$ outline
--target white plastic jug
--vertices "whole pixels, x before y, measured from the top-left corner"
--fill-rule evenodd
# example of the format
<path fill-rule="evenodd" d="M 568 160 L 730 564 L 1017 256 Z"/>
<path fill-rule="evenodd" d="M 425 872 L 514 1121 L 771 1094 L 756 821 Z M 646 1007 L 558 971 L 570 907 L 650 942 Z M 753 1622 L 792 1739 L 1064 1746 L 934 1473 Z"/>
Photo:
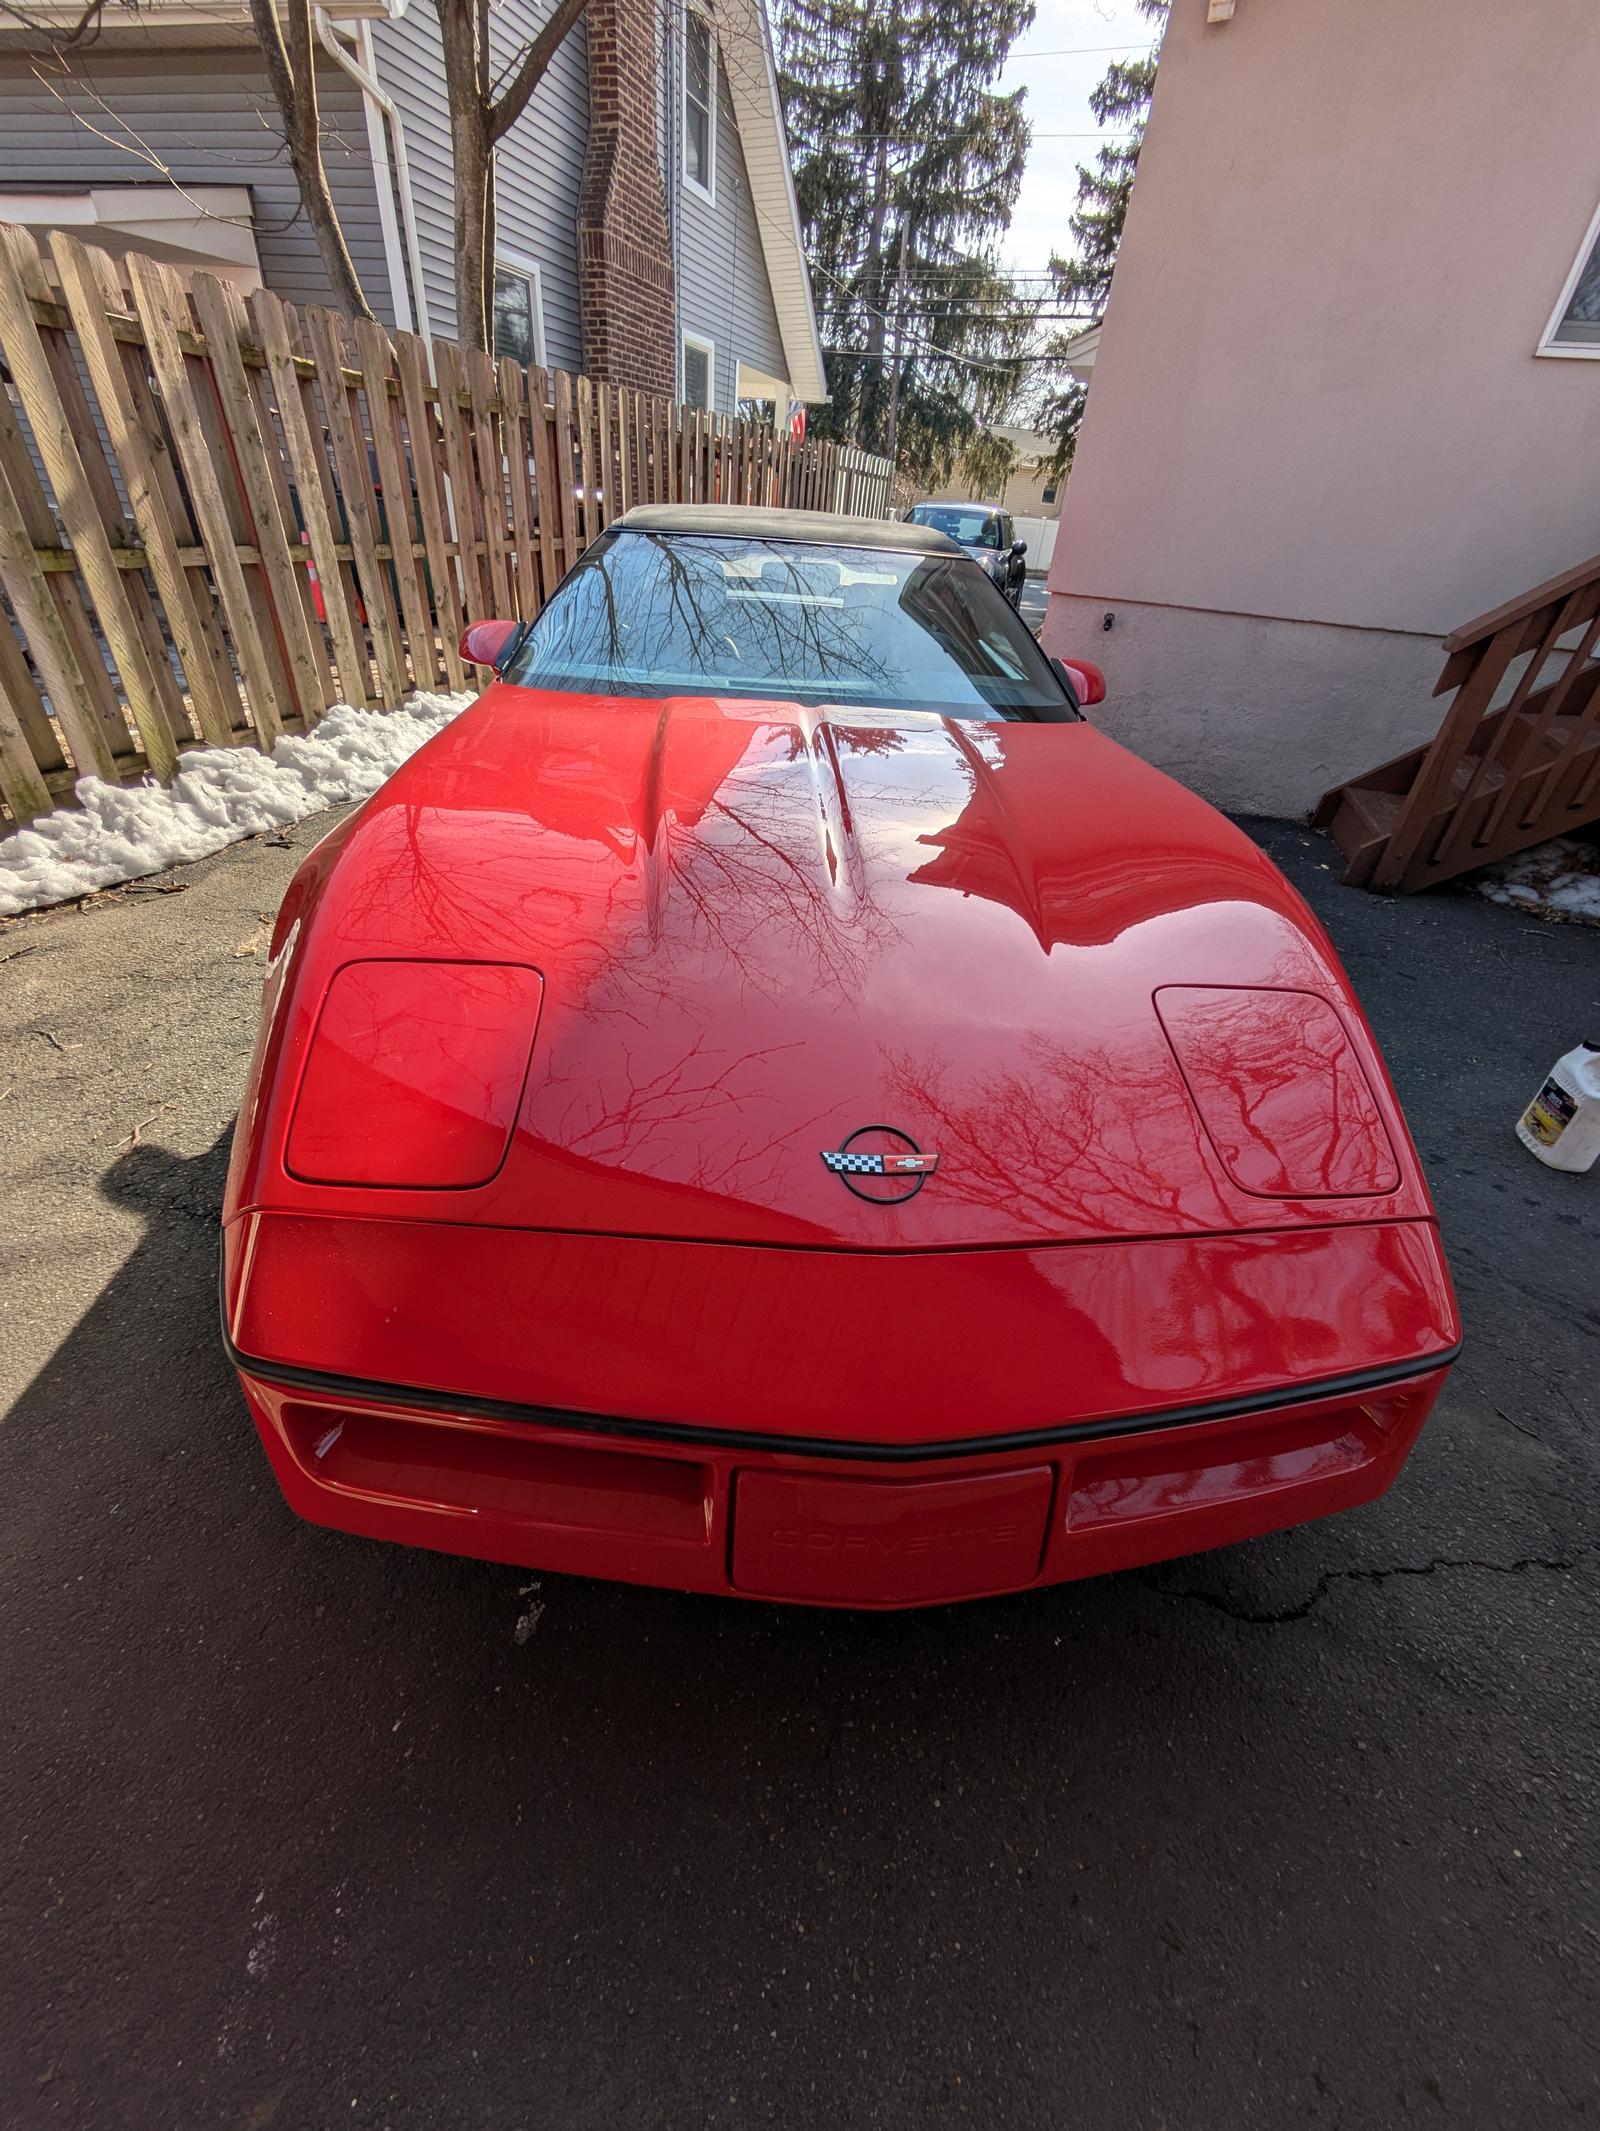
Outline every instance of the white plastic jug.
<path fill-rule="evenodd" d="M 1584 1042 L 1560 1058 L 1516 1126 L 1518 1136 L 1527 1149 L 1548 1166 L 1570 1172 L 1587 1171 L 1600 1155 L 1600 1044 Z"/>

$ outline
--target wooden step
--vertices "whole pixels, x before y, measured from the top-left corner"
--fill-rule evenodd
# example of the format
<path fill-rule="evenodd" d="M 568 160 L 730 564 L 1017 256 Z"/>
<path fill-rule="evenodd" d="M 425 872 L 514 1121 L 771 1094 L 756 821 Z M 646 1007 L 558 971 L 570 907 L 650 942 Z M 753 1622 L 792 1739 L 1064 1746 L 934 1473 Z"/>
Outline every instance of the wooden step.
<path fill-rule="evenodd" d="M 1487 774 L 1463 810 L 1454 795 L 1436 810 L 1411 862 L 1396 885 L 1401 893 L 1433 886 L 1600 819 L 1600 726 L 1556 721 L 1539 756 L 1516 776 L 1510 800 L 1491 833 L 1491 824 L 1506 781 L 1504 772 Z"/>
<path fill-rule="evenodd" d="M 1538 756 L 1518 774 L 1517 789 L 1493 836 L 1486 832 L 1506 780 L 1503 766 L 1492 764 L 1473 790 L 1457 834 L 1450 834 L 1478 759 L 1469 757 L 1452 779 L 1452 788 L 1435 804 L 1413 860 L 1396 889 L 1405 893 L 1443 881 L 1600 818 L 1600 725 L 1579 733 L 1574 722 L 1557 722 Z M 1404 795 L 1353 784 L 1339 789 L 1336 807 L 1320 821 L 1348 861 L 1343 880 L 1349 885 L 1366 887 L 1402 811 Z M 1541 806 L 1532 823 L 1523 819 L 1531 804 L 1539 800 L 1557 762 L 1556 806 Z M 1593 775 L 1596 788 L 1584 804 L 1577 797 Z"/>
<path fill-rule="evenodd" d="M 1344 878 L 1348 885 L 1364 886 L 1391 833 L 1401 807 L 1401 795 L 1350 784 L 1329 797 L 1336 802 L 1328 812 L 1326 799 L 1313 821 L 1327 829 L 1348 862 Z"/>
<path fill-rule="evenodd" d="M 1600 661 L 1576 655 L 1567 671 L 1536 688 L 1520 681 L 1504 706 L 1473 719 L 1471 699 L 1460 697 L 1434 740 L 1325 793 L 1310 819 L 1329 831 L 1347 859 L 1346 883 L 1401 893 L 1433 885 L 1600 818 Z M 1412 795 L 1423 778 L 1431 795 L 1421 820 Z M 1473 683 L 1481 696 L 1493 692 L 1495 674 Z M 1458 659 L 1452 658 L 1445 680 L 1454 674 Z M 1494 674 L 1508 673 L 1504 656 Z"/>

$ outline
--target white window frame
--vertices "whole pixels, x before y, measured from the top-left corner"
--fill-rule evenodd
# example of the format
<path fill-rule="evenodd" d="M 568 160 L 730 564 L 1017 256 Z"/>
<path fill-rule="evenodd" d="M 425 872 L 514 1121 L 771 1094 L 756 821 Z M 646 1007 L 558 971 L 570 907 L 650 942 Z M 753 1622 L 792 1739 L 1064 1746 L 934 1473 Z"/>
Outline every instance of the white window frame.
<path fill-rule="evenodd" d="M 706 411 L 715 412 L 717 378 L 716 371 L 716 349 L 714 341 L 705 335 L 686 330 L 681 334 L 680 357 L 680 381 L 679 400 L 687 406 L 686 369 L 685 355 L 690 346 L 706 354 L 708 367 L 708 396 Z"/>
<path fill-rule="evenodd" d="M 1600 360 L 1600 340 L 1586 343 L 1558 343 L 1555 339 L 1578 284 L 1600 237 L 1600 207 L 1597 207 L 1535 352 L 1537 356 L 1563 359 Z"/>
<path fill-rule="evenodd" d="M 681 169 L 684 190 L 714 208 L 716 201 L 720 67 L 718 36 L 710 14 L 684 0 L 681 12 L 681 42 L 682 56 L 680 97 Z M 689 69 L 688 38 L 691 16 L 704 26 L 708 40 L 709 74 L 708 145 L 709 186 L 690 175 L 688 165 L 689 111 Z"/>
<path fill-rule="evenodd" d="M 531 285 L 534 354 L 533 359 L 535 367 L 547 368 L 547 356 L 542 288 L 542 270 L 536 262 L 522 255 L 496 248 L 494 269 L 527 280 Z"/>

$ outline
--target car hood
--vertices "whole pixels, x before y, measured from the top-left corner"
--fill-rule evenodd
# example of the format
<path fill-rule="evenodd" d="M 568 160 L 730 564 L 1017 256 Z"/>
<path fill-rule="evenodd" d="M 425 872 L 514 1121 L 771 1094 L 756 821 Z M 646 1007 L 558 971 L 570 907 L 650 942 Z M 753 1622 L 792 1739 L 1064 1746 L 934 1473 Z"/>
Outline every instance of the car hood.
<path fill-rule="evenodd" d="M 1254 845 L 1204 804 L 1084 724 L 1022 725 L 693 697 L 647 700 L 564 696 L 498 684 L 409 763 L 301 870 L 273 941 L 287 984 L 251 1121 L 252 1165 L 237 1199 L 369 1211 L 372 1197 L 294 1184 L 280 1159 L 289 1105 L 320 999 L 342 963 L 395 957 L 526 964 L 543 976 L 543 1007 L 515 1133 L 495 1181 L 469 1192 L 379 1194 L 391 1211 L 552 1228 L 805 1245 L 913 1249 L 1257 1228 L 1430 1211 L 1379 1060 L 1317 922 Z M 1308 994 L 1331 1003 L 1396 1156 L 1383 1195 L 1265 1196 L 1208 1130 L 1155 995 L 1173 985 Z M 870 1126 L 889 1127 L 940 1161 L 916 1195 L 894 1205 L 860 1198 L 822 1156 Z"/>

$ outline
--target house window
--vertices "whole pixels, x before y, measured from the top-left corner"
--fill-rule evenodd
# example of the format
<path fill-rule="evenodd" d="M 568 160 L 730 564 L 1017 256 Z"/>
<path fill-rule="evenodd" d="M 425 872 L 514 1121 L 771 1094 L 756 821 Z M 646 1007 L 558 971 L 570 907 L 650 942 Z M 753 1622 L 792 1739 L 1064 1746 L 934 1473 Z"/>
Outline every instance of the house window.
<path fill-rule="evenodd" d="M 1048 506 L 1055 501 L 1057 493 L 1057 487 L 1053 484 L 1043 487 L 1041 500 L 1043 505 Z"/>
<path fill-rule="evenodd" d="M 493 311 L 493 339 L 495 357 L 510 357 L 524 366 L 545 365 L 545 350 L 540 269 L 530 264 L 497 261 L 494 278 Z"/>
<path fill-rule="evenodd" d="M 1600 358 L 1600 211 L 1596 211 L 1562 293 L 1547 326 L 1538 350 L 1540 354 Z"/>
<path fill-rule="evenodd" d="M 698 337 L 685 334 L 682 347 L 683 401 L 688 406 L 711 410 L 714 402 L 714 375 L 715 357 L 714 344 Z"/>
<path fill-rule="evenodd" d="M 738 400 L 736 411 L 740 420 L 770 427 L 776 426 L 777 416 L 777 403 L 773 398 L 743 397 Z"/>
<path fill-rule="evenodd" d="M 709 20 L 691 8 L 684 8 L 684 109 L 683 113 L 684 177 L 688 186 L 709 201 L 714 200 L 716 133 L 716 46 Z"/>

